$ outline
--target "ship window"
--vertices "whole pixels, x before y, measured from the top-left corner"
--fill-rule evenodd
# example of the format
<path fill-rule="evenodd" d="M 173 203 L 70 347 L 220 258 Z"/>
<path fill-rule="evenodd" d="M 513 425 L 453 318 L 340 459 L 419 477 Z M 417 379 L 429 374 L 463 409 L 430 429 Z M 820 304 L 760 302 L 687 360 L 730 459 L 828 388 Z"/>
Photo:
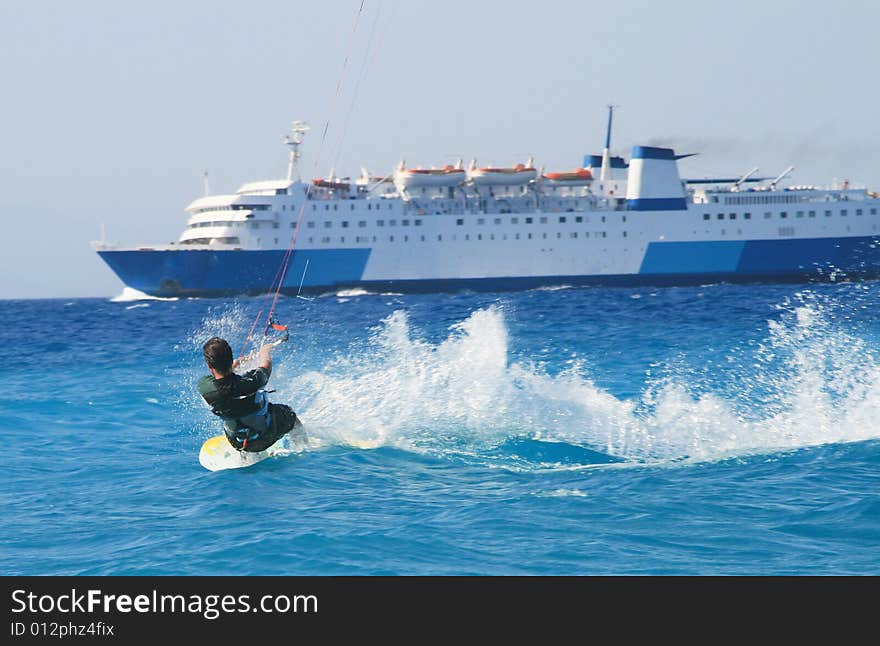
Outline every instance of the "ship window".
<path fill-rule="evenodd" d="M 717 220 L 723 220 L 724 218 L 724 214 L 722 213 L 717 214 Z"/>
<path fill-rule="evenodd" d="M 422 220 L 420 219 L 415 219 L 414 221 L 414 225 L 417 226 L 421 226 L 422 224 Z"/>
<path fill-rule="evenodd" d="M 710 214 L 706 213 L 703 214 L 703 219 L 705 220 L 709 220 L 710 218 Z"/>
<path fill-rule="evenodd" d="M 872 215 L 876 215 L 876 210 L 875 208 L 871 208 L 870 210 L 870 214 Z"/>
<path fill-rule="evenodd" d="M 532 239 L 532 233 L 528 233 L 528 239 Z"/>
<path fill-rule="evenodd" d="M 329 211 L 329 204 L 325 204 L 325 211 Z"/>
<path fill-rule="evenodd" d="M 338 210 L 338 204 L 334 204 L 333 206 L 333 210 L 336 211 Z"/>
<path fill-rule="evenodd" d="M 582 223 L 583 221 L 583 217 L 581 216 L 576 216 L 575 218 L 575 222 L 578 223 Z"/>
<path fill-rule="evenodd" d="M 847 216 L 847 211 L 846 209 L 842 209 L 840 212 L 840 215 L 843 216 Z"/>
<path fill-rule="evenodd" d="M 543 224 L 547 223 L 547 217 L 540 217 L 539 219 L 539 223 Z"/>
<path fill-rule="evenodd" d="M 465 240 L 469 240 L 469 234 L 465 234 Z"/>
<path fill-rule="evenodd" d="M 366 221 L 359 221 L 358 224 L 358 226 L 362 228 L 365 227 L 366 227 L 367 223 Z"/>
<path fill-rule="evenodd" d="M 501 224 L 501 218 L 495 218 L 494 220 L 494 224 L 499 225 Z"/>
<path fill-rule="evenodd" d="M 478 234 L 477 238 L 478 240 L 482 240 L 482 234 Z"/>
<path fill-rule="evenodd" d="M 731 220 L 735 220 L 736 218 L 736 213 L 730 213 L 729 215 L 729 219 Z"/>
<path fill-rule="evenodd" d="M 463 225 L 464 224 L 464 220 L 462 219 L 457 219 L 456 221 L 456 225 L 459 226 Z"/>
<path fill-rule="evenodd" d="M 771 218 L 772 214 L 771 212 L 765 212 L 764 214 L 764 218 L 767 219 Z"/>
<path fill-rule="evenodd" d="M 390 242 L 394 242 L 394 236 L 392 235 L 393 236 L 389 236 L 389 240 Z"/>
<path fill-rule="evenodd" d="M 813 218 L 815 217 L 816 213 L 816 212 L 812 210 L 808 212 L 808 217 Z"/>
<path fill-rule="evenodd" d="M 601 222 L 603 222 L 603 224 L 606 220 L 606 216 L 602 215 L 604 216 L 601 216 Z"/>
<path fill-rule="evenodd" d="M 560 224 L 561 223 L 565 223 L 566 221 L 566 216 L 559 216 L 558 220 Z"/>
<path fill-rule="evenodd" d="M 330 237 L 322 237 L 322 243 L 326 243 L 325 244 L 330 242 Z"/>
<path fill-rule="evenodd" d="M 376 221 L 376 225 L 379 227 L 384 227 L 385 223 L 385 221 L 381 219 L 377 220 Z"/>
<path fill-rule="evenodd" d="M 570 234 L 570 238 L 577 238 L 578 236 L 577 232 L 571 232 Z"/>
<path fill-rule="evenodd" d="M 396 226 L 396 221 L 395 219 L 391 219 L 390 221 L 389 219 L 389 226 Z"/>
<path fill-rule="evenodd" d="M 526 224 L 532 224 L 533 222 L 533 218 L 531 217 L 526 217 L 525 220 Z"/>
<path fill-rule="evenodd" d="M 518 233 L 515 234 L 515 239 L 518 240 L 520 239 L 520 234 Z"/>
<path fill-rule="evenodd" d="M 482 225 L 485 223 L 485 219 L 483 218 L 478 218 L 477 223 L 478 225 Z"/>
<path fill-rule="evenodd" d="M 511 224 L 518 224 L 519 220 L 517 217 L 512 217 L 511 220 Z"/>
<path fill-rule="evenodd" d="M 787 212 L 783 211 L 781 212 L 780 213 L 780 218 L 784 219 L 787 218 Z"/>
<path fill-rule="evenodd" d="M 803 218 L 804 216 L 804 211 L 797 211 L 796 213 L 796 217 L 799 218 Z"/>
<path fill-rule="evenodd" d="M 547 233 L 545 231 L 542 236 L 544 240 L 545 239 L 547 238 Z"/>
<path fill-rule="evenodd" d="M 623 237 L 627 237 L 627 232 L 625 231 L 621 232 L 623 233 Z"/>
<path fill-rule="evenodd" d="M 421 241 L 423 242 L 425 241 L 425 237 L 423 234 L 421 237 Z"/>
<path fill-rule="evenodd" d="M 307 222 L 307 228 L 315 228 L 315 223 L 314 221 L 311 221 Z M 291 226 L 294 227 L 295 225 L 295 223 L 291 222 Z"/>
<path fill-rule="evenodd" d="M 490 240 L 495 240 L 495 238 L 494 234 L 490 234 Z"/>
<path fill-rule="evenodd" d="M 273 228 L 278 229 L 279 227 L 280 226 L 278 222 L 273 222 Z"/>
<path fill-rule="evenodd" d="M 282 205 L 282 210 L 285 211 L 286 211 L 286 205 Z"/>
<path fill-rule="evenodd" d="M 370 203 L 368 203 L 368 210 L 372 210 L 372 204 Z M 353 210 L 353 206 L 352 204 L 352 208 Z"/>
<path fill-rule="evenodd" d="M 408 236 L 405 235 L 404 238 L 404 242 L 408 242 Z"/>
<path fill-rule="evenodd" d="M 829 217 L 833 214 L 832 213 L 830 210 L 826 210 L 825 212 L 825 216 L 828 217 Z"/>
<path fill-rule="evenodd" d="M 340 242 L 343 243 L 345 242 L 345 237 L 343 236 L 340 237 Z"/>
<path fill-rule="evenodd" d="M 746 212 L 745 214 L 744 212 L 744 219 L 748 220 L 751 219 L 751 214 L 750 212 Z"/>
<path fill-rule="evenodd" d="M 437 239 L 438 241 L 442 241 L 442 235 L 437 235 Z"/>
<path fill-rule="evenodd" d="M 404 226 L 409 226 L 410 222 L 408 219 L 404 219 L 401 221 L 401 225 Z"/>
<path fill-rule="evenodd" d="M 325 221 L 324 224 L 325 228 L 331 228 L 332 226 L 332 221 Z"/>
<path fill-rule="evenodd" d="M 372 237 L 372 242 L 376 243 L 375 242 L 377 241 L 377 237 L 375 236 Z"/>
<path fill-rule="evenodd" d="M 278 244 L 278 238 L 274 238 L 274 244 Z"/>
<path fill-rule="evenodd" d="M 622 216 L 622 221 L 625 222 L 626 222 L 627 216 L 625 215 Z M 619 200 L 619 203 L 623 204 L 623 200 Z"/>
<path fill-rule="evenodd" d="M 308 241 L 310 244 L 313 243 L 314 238 L 309 236 Z"/>
<path fill-rule="evenodd" d="M 561 232 L 557 232 L 557 239 L 560 239 L 561 237 Z"/>
<path fill-rule="evenodd" d="M 318 205 L 312 204 L 312 210 L 315 211 L 317 206 Z"/>
<path fill-rule="evenodd" d="M 350 210 L 353 211 L 354 209 L 354 204 L 352 204 L 354 203 L 350 204 Z"/>
<path fill-rule="evenodd" d="M 861 216 L 863 213 L 862 209 L 856 209 L 855 213 L 857 217 L 858 216 Z"/>

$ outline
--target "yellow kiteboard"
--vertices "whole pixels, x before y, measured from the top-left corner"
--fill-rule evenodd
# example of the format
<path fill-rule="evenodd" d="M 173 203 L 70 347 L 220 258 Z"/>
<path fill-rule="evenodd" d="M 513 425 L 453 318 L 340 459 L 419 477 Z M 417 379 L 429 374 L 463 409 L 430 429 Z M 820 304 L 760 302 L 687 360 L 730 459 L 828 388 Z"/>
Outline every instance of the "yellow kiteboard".
<path fill-rule="evenodd" d="M 288 451 L 288 437 L 286 436 L 264 451 L 256 452 L 238 451 L 230 444 L 225 435 L 221 434 L 210 438 L 205 441 L 200 449 L 199 458 L 200 464 L 209 470 L 214 471 L 252 466 L 272 456 Z"/>

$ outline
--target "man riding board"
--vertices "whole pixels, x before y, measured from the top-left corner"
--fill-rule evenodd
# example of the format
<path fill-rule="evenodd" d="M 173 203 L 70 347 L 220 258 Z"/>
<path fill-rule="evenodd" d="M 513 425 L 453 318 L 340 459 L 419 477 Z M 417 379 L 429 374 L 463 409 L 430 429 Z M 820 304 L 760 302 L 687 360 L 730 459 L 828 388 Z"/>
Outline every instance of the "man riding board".
<path fill-rule="evenodd" d="M 205 361 L 211 374 L 201 378 L 198 383 L 199 392 L 215 414 L 223 419 L 225 435 L 232 446 L 239 451 L 257 452 L 266 450 L 290 431 L 292 439 L 306 439 L 303 426 L 292 409 L 287 405 L 270 403 L 264 387 L 268 382 L 272 368 L 272 344 L 263 345 L 259 351 L 257 367 L 240 375 L 234 372 L 241 359 L 233 361 L 233 353 L 228 343 L 223 338 L 213 337 L 206 342 L 203 347 Z"/>

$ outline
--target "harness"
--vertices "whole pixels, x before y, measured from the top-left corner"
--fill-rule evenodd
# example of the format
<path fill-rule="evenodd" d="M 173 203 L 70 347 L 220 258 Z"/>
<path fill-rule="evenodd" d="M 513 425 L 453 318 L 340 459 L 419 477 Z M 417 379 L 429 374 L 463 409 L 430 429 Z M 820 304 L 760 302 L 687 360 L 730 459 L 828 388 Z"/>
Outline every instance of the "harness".
<path fill-rule="evenodd" d="M 261 389 L 253 394 L 255 402 L 261 405 L 259 410 L 249 415 L 237 418 L 221 417 L 227 430 L 242 446 L 240 450 L 245 452 L 248 442 L 257 440 L 271 425 L 271 415 L 269 408 L 268 392 L 275 392 Z"/>
<path fill-rule="evenodd" d="M 267 394 L 275 390 L 260 389 L 253 393 L 230 397 L 223 397 L 219 389 L 205 395 L 205 399 L 211 407 L 213 413 L 223 420 L 226 433 L 238 451 L 246 451 L 247 444 L 260 438 L 271 426 L 272 417 L 269 408 L 269 399 Z M 234 409 L 245 404 L 244 400 L 253 398 L 253 403 L 258 409 L 242 414 Z M 225 399 L 226 406 L 221 405 L 221 399 Z M 240 444 L 241 448 L 236 447 Z"/>

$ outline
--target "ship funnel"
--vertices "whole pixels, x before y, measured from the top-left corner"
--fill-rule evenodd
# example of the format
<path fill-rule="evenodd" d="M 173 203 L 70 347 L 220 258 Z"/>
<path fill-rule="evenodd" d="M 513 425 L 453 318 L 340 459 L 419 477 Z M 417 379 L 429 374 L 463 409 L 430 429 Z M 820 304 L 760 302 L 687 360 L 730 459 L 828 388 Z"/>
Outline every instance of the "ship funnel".
<path fill-rule="evenodd" d="M 677 161 L 681 156 L 675 156 L 673 149 L 642 146 L 633 146 L 629 167 L 626 198 L 628 210 L 646 211 L 665 210 L 683 210 L 687 209 L 683 184 L 678 173 Z"/>

